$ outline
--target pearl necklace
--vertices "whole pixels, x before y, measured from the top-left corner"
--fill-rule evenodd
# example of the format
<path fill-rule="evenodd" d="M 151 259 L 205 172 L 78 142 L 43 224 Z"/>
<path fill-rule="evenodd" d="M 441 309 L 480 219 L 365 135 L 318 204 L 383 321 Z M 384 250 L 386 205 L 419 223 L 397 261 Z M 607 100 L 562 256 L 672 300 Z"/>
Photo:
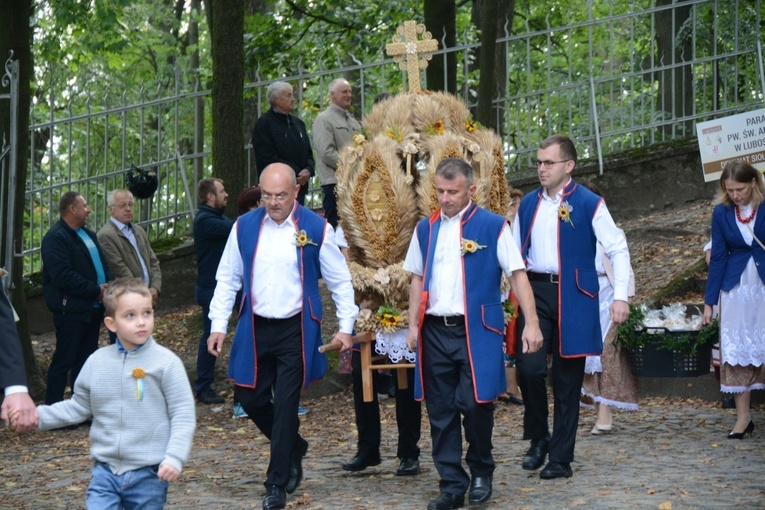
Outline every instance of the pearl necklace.
<path fill-rule="evenodd" d="M 739 222 L 743 224 L 747 224 L 751 222 L 754 218 L 757 210 L 756 208 L 753 208 L 751 214 L 746 218 L 742 218 L 740 211 L 740 209 L 738 205 L 736 205 L 735 208 L 736 212 L 736 216 Z"/>

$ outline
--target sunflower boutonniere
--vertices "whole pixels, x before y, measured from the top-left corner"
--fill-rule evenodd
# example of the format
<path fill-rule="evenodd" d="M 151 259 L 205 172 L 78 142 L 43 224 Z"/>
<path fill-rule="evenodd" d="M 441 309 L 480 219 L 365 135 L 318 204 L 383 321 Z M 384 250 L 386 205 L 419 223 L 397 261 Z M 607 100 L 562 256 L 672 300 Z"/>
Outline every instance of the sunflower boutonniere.
<path fill-rule="evenodd" d="M 143 397 L 144 389 L 143 380 L 146 375 L 146 373 L 144 369 L 137 367 L 132 370 L 131 374 L 136 380 L 136 396 L 138 401 L 142 401 Z"/>
<path fill-rule="evenodd" d="M 478 250 L 486 248 L 486 245 L 481 245 L 476 241 L 462 238 L 460 246 L 461 254 L 463 256 L 467 254 L 474 253 Z"/>
<path fill-rule="evenodd" d="M 558 216 L 560 220 L 571 225 L 573 229 L 575 227 L 571 218 L 571 212 L 573 211 L 573 207 L 566 201 L 563 201 L 558 209 Z"/>
<path fill-rule="evenodd" d="M 295 241 L 295 245 L 301 247 L 305 247 L 306 245 L 310 245 L 317 246 L 317 244 L 311 240 L 305 230 L 301 230 L 296 232 L 294 237 Z"/>

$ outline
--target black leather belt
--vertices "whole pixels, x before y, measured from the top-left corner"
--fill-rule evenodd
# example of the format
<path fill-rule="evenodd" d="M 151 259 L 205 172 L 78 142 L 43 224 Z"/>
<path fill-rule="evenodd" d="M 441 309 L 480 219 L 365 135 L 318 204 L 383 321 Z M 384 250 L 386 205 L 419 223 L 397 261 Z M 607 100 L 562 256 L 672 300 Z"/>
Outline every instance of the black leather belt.
<path fill-rule="evenodd" d="M 465 317 L 462 315 L 448 316 L 444 316 L 426 315 L 426 318 L 434 321 L 441 322 L 447 327 L 464 326 L 465 324 Z"/>
<path fill-rule="evenodd" d="M 265 317 L 257 315 L 253 315 L 256 322 L 263 323 L 273 324 L 284 323 L 301 319 L 301 313 L 299 313 L 287 318 L 273 318 Z"/>
<path fill-rule="evenodd" d="M 527 273 L 529 281 L 537 281 L 554 284 L 559 284 L 559 275 L 557 274 L 547 273 L 529 272 Z"/>

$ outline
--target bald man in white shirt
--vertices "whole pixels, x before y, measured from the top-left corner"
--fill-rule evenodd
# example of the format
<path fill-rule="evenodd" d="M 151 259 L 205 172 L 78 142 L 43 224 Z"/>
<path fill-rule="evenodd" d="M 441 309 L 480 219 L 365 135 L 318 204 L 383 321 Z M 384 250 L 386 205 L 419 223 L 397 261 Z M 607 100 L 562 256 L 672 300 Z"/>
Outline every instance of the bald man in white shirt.
<path fill-rule="evenodd" d="M 294 492 L 302 479 L 302 459 L 309 445 L 299 434 L 298 408 L 300 388 L 323 377 L 327 369 L 327 358 L 317 350 L 321 343 L 321 305 L 318 280 L 323 278 L 336 304 L 339 330 L 332 339 L 341 343 L 343 352 L 351 348 L 353 325 L 359 309 L 355 305 L 350 273 L 334 238 L 334 230 L 325 220 L 297 203 L 298 185 L 293 170 L 285 164 L 275 163 L 264 169 L 260 182 L 263 206 L 240 216 L 232 229 L 217 270 L 215 292 L 210 306 L 211 334 L 208 340 L 209 353 L 217 356 L 221 352 L 228 321 L 237 291 L 243 289 L 239 318 L 230 354 L 228 375 L 235 385 L 234 397 L 256 425 L 271 441 L 271 455 L 265 483 L 267 489 L 263 509 L 285 508 L 286 494 Z"/>

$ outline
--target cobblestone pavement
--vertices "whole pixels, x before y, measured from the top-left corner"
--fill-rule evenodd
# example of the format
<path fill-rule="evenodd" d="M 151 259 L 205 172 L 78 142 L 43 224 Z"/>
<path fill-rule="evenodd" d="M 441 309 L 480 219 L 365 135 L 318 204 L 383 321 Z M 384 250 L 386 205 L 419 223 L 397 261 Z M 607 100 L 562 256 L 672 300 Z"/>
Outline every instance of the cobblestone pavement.
<path fill-rule="evenodd" d="M 735 410 L 721 410 L 720 403 L 691 399 L 650 397 L 641 399 L 639 412 L 614 412 L 614 432 L 601 437 L 589 434 L 595 418 L 591 410 L 583 410 L 577 440 L 573 479 L 541 481 L 537 473 L 521 470 L 520 461 L 529 444 L 521 439 L 522 407 L 498 403 L 493 443 L 497 468 L 494 475 L 494 495 L 484 509 L 619 509 L 646 508 L 677 509 L 765 509 L 765 405 L 756 404 L 751 415 L 758 426 L 753 437 L 738 441 L 725 438 L 735 421 Z M 414 477 L 396 477 L 394 401 L 383 401 L 383 463 L 358 474 L 341 471 L 340 464 L 355 453 L 355 429 L 349 391 L 304 402 L 311 412 L 301 420 L 301 431 L 312 445 L 304 462 L 305 478 L 297 493 L 288 498 L 288 508 L 331 509 L 424 508 L 438 493 L 438 478 L 430 456 L 430 441 L 426 413 L 423 417 L 421 475 Z M 232 420 L 229 401 L 224 407 L 198 406 L 198 426 L 194 449 L 180 481 L 171 485 L 167 508 L 243 509 L 260 508 L 264 490 L 262 483 L 268 459 L 268 443 L 247 419 Z M 0 431 L 0 509 L 82 508 L 89 477 L 87 427 L 74 430 L 39 433 L 18 438 L 5 430 Z"/>

